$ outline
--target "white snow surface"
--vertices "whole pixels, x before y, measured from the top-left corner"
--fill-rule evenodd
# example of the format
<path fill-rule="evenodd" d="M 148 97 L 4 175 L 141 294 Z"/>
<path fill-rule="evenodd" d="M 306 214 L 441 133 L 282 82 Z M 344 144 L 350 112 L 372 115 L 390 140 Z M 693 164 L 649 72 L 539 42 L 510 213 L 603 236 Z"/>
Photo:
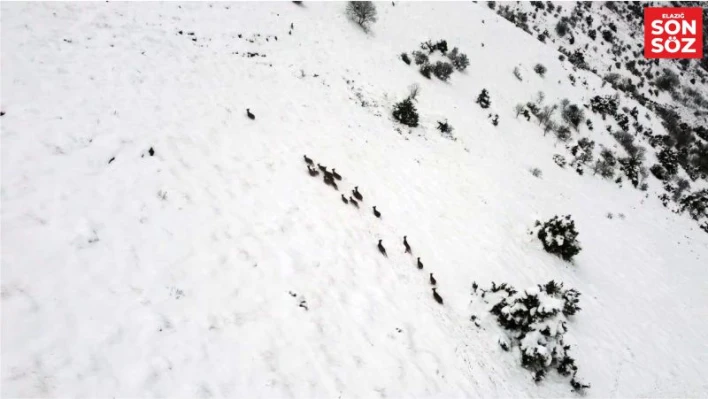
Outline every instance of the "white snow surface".
<path fill-rule="evenodd" d="M 670 213 L 655 197 L 660 183 L 650 176 L 650 194 L 556 166 L 551 157 L 566 150 L 533 122 L 514 117 L 513 106 L 545 91 L 547 102 L 586 102 L 591 95 L 614 93 L 596 75 L 580 70 L 590 87 L 571 86 L 557 52 L 494 14 L 482 3 L 378 3 L 379 19 L 368 35 L 344 17 L 344 3 L 9 3 L 1 3 L 2 22 L 2 314 L 2 397 L 238 397 L 259 398 L 482 397 L 571 396 L 568 380 L 553 374 L 540 384 L 497 344 L 496 329 L 476 328 L 470 318 L 471 283 L 507 282 L 521 289 L 554 279 L 580 291 L 580 312 L 569 322 L 566 338 L 591 397 L 705 397 L 708 393 L 707 236 L 687 216 Z M 465 73 L 455 72 L 448 83 L 426 79 L 398 57 L 428 39 L 442 39 L 469 56 L 471 64 Z M 570 264 L 544 251 L 538 239 L 528 233 L 536 220 L 572 214 L 583 249 Z M 418 82 L 421 126 L 410 130 L 392 120 L 391 109 Z M 303 153 L 343 175 L 338 192 L 307 174 Z M 616 146 L 595 114 L 596 129 L 573 134 Z M 363 197 L 360 210 L 343 204 L 338 196 L 358 185 Z M 443 138 L 433 127 L 447 117 L 458 141 Z M 483 111 L 474 101 L 483 87 L 490 91 L 491 108 Z M 433 302 L 428 277 L 433 272 L 445 305 Z M 531 71 L 537 61 L 549 68 L 544 79 Z M 515 65 L 522 65 L 523 83 L 511 74 Z M 486 117 L 491 111 L 501 116 L 497 128 Z M 413 255 L 403 254 L 403 235 L 413 248 Z M 387 259 L 376 251 L 379 238 L 388 251 Z M 533 166 L 543 169 L 542 180 L 528 172 Z M 383 213 L 380 220 L 371 215 L 373 204 Z M 426 265 L 422 272 L 415 267 L 416 256 Z M 266 57 L 245 57 L 245 52 L 258 52 Z M 608 220 L 608 212 L 627 216 Z"/>

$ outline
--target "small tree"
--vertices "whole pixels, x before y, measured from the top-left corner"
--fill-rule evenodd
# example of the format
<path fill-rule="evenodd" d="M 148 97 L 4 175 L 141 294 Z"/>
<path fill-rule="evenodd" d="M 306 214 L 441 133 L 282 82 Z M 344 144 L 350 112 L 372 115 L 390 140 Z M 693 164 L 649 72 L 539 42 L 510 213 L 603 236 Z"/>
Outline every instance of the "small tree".
<path fill-rule="evenodd" d="M 489 108 L 491 104 L 491 99 L 490 101 L 489 95 L 486 89 L 483 89 L 479 95 L 476 101 L 483 109 Z"/>
<path fill-rule="evenodd" d="M 557 107 L 557 105 L 552 105 L 550 106 L 544 106 L 542 111 L 539 111 L 536 116 L 539 120 L 539 125 L 544 125 L 548 123 L 551 119 L 551 118 Z"/>
<path fill-rule="evenodd" d="M 369 30 L 367 26 L 377 21 L 377 11 L 373 2 L 369 1 L 349 1 L 346 8 L 346 14 L 355 22 L 365 30 Z"/>
<path fill-rule="evenodd" d="M 411 63 L 411 60 L 407 53 L 405 53 L 405 52 L 401 54 L 401 59 L 408 65 L 412 64 Z"/>
<path fill-rule="evenodd" d="M 405 99 L 394 106 L 393 115 L 394 119 L 405 125 L 412 127 L 418 126 L 418 121 L 419 117 L 416 109 L 410 96 Z"/>

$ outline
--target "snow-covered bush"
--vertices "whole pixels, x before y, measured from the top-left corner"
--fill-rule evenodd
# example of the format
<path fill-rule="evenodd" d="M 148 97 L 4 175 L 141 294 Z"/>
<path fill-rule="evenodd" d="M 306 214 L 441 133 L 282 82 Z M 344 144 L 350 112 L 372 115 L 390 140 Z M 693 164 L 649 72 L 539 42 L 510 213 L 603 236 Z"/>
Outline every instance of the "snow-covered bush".
<path fill-rule="evenodd" d="M 540 168 L 534 167 L 535 168 L 531 168 L 530 171 L 533 176 L 538 178 L 542 178 L 542 171 Z"/>
<path fill-rule="evenodd" d="M 448 48 L 446 40 L 443 39 L 434 44 L 430 39 L 420 44 L 421 49 L 426 50 L 431 54 L 436 51 L 440 51 L 442 54 L 446 54 Z"/>
<path fill-rule="evenodd" d="M 490 100 L 488 91 L 486 89 L 482 89 L 482 91 L 481 92 L 477 98 L 476 103 L 477 103 L 484 109 L 488 108 L 491 104 L 491 100 Z"/>
<path fill-rule="evenodd" d="M 678 153 L 675 149 L 671 148 L 665 148 L 657 153 L 657 158 L 662 166 L 665 170 L 668 176 L 673 176 L 677 174 L 679 162 L 678 161 Z"/>
<path fill-rule="evenodd" d="M 469 60 L 466 54 L 459 52 L 458 47 L 454 47 L 447 55 L 447 56 L 454 67 L 459 71 L 464 71 L 469 65 Z"/>
<path fill-rule="evenodd" d="M 617 162 L 615 155 L 610 149 L 603 148 L 600 153 L 600 158 L 596 162 L 594 169 L 594 173 L 597 174 L 599 173 L 603 178 L 610 178 L 614 177 L 615 169 Z"/>
<path fill-rule="evenodd" d="M 347 16 L 355 22 L 365 30 L 368 30 L 369 25 L 377 21 L 377 12 L 376 7 L 372 1 L 350 1 L 347 3 L 346 12 Z"/>
<path fill-rule="evenodd" d="M 449 63 L 437 61 L 433 68 L 433 74 L 441 80 L 443 81 L 447 81 L 454 70 L 453 66 Z"/>
<path fill-rule="evenodd" d="M 644 147 L 639 147 L 640 151 L 634 155 L 628 157 L 622 158 L 618 160 L 622 170 L 635 188 L 638 187 L 641 180 L 646 178 L 648 174 L 647 169 L 643 166 L 644 154 Z"/>
<path fill-rule="evenodd" d="M 582 249 L 577 239 L 578 233 L 575 228 L 575 224 L 570 215 L 567 215 L 563 217 L 555 216 L 541 225 L 538 231 L 537 236 L 542 243 L 546 251 L 556 255 L 567 261 L 571 261 L 573 256 L 577 255 Z"/>
<path fill-rule="evenodd" d="M 597 95 L 591 99 L 590 104 L 592 112 L 600 113 L 604 121 L 606 115 L 614 116 L 616 114 L 618 107 L 618 96 L 601 96 Z"/>
<path fill-rule="evenodd" d="M 545 66 L 539 63 L 534 66 L 534 71 L 542 77 L 544 77 L 545 74 L 547 70 Z"/>
<path fill-rule="evenodd" d="M 580 293 L 573 289 L 565 289 L 563 285 L 553 281 L 520 291 L 505 283 L 497 286 L 494 282 L 489 290 L 480 289 L 485 304 L 491 305 L 489 311 L 495 318 L 500 327 L 504 329 L 504 333 L 499 339 L 499 343 L 503 350 L 520 351 L 521 365 L 532 372 L 534 381 L 539 382 L 550 372 L 554 370 L 563 377 L 571 377 L 570 383 L 575 391 L 590 387 L 577 379 L 578 368 L 570 352 L 570 346 L 564 342 L 564 335 L 568 330 L 569 317 L 574 316 L 581 309 L 578 305 Z"/>
<path fill-rule="evenodd" d="M 681 200 L 681 210 L 682 212 L 686 211 L 695 220 L 708 217 L 708 189 L 704 189 L 688 195 Z"/>
<path fill-rule="evenodd" d="M 584 171 L 584 167 L 592 162 L 593 158 L 593 151 L 595 144 L 595 142 L 584 137 L 582 137 L 575 146 L 571 147 L 571 154 L 576 158 L 571 162 L 571 166 L 575 167 L 577 172 L 582 175 Z"/>
<path fill-rule="evenodd" d="M 416 109 L 411 98 L 409 97 L 398 103 L 394 105 L 393 116 L 396 120 L 405 125 L 412 127 L 418 126 L 418 121 L 419 117 Z"/>

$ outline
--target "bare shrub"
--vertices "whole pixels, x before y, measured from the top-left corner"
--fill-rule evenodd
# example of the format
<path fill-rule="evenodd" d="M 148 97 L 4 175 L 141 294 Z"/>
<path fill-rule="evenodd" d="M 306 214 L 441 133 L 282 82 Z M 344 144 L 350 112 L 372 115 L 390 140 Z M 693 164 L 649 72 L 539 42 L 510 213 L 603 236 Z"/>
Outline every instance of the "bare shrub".
<path fill-rule="evenodd" d="M 377 21 L 377 12 L 376 7 L 372 1 L 350 1 L 347 5 L 345 14 L 365 30 L 368 30 L 369 25 Z"/>

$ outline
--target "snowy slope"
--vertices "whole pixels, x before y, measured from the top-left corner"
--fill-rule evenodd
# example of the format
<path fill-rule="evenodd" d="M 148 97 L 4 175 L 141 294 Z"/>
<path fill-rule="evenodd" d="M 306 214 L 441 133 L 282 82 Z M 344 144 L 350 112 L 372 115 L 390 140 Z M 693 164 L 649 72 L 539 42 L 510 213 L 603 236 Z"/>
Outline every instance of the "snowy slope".
<path fill-rule="evenodd" d="M 555 52 L 478 3 L 379 3 L 379 19 L 368 36 L 343 16 L 344 3 L 286 3 L 2 3 L 2 278 L 2 397 L 74 396 L 385 397 L 569 396 L 568 382 L 555 375 L 537 386 L 515 356 L 500 350 L 494 329 L 477 329 L 470 320 L 470 284 L 506 281 L 520 288 L 555 279 L 581 291 L 581 312 L 574 318 L 567 336 L 590 396 L 706 396 L 708 365 L 706 322 L 708 237 L 687 216 L 668 213 L 654 196 L 555 166 L 551 155 L 566 151 L 534 123 L 514 118 L 513 106 L 544 90 L 547 100 L 585 101 L 592 95 L 612 91 L 587 72 L 590 90 L 553 77 L 568 75 Z M 425 39 L 444 39 L 470 56 L 471 66 L 447 82 L 426 79 L 398 58 Z M 539 241 L 528 233 L 535 220 L 572 213 L 583 249 L 572 266 L 543 251 Z M 406 96 L 410 84 L 419 83 L 421 126 L 409 132 L 390 118 L 392 105 Z M 343 174 L 339 193 L 306 173 L 303 153 Z M 360 210 L 343 204 L 338 196 L 358 185 L 364 197 Z M 455 128 L 456 142 L 443 138 L 433 127 L 445 117 Z M 483 111 L 473 102 L 483 87 L 490 91 L 492 109 Z M 445 306 L 433 302 L 427 273 L 434 272 Z M 531 71 L 537 61 L 549 68 L 545 79 Z M 615 146 L 609 134 L 579 132 Z M 498 128 L 488 122 L 488 110 L 501 115 Z M 390 257 L 381 257 L 375 245 L 382 238 Z M 414 258 L 403 253 L 402 236 L 412 245 Z M 519 64 L 525 79 L 520 83 L 511 72 Z M 544 170 L 541 180 L 528 173 L 532 166 Z M 384 214 L 379 221 L 371 213 L 373 204 Z M 245 116 L 246 107 L 256 115 L 254 122 Z M 414 268 L 419 255 L 426 269 Z"/>

